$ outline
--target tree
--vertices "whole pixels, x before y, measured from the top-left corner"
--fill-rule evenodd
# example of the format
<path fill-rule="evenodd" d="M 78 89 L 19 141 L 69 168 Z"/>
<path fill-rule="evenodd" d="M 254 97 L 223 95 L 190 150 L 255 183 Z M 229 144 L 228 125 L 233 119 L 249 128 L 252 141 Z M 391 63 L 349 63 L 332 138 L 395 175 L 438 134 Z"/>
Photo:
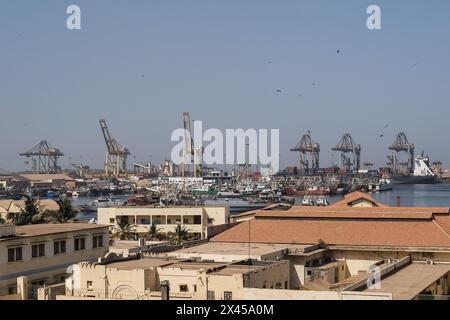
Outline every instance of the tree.
<path fill-rule="evenodd" d="M 62 198 L 57 201 L 59 208 L 59 210 L 57 214 L 57 220 L 62 223 L 65 223 L 71 220 L 75 217 L 76 213 L 73 209 L 70 199 L 66 198 Z"/>
<path fill-rule="evenodd" d="M 31 197 L 28 197 L 25 201 L 25 208 L 20 210 L 22 211 L 18 214 L 14 215 L 13 220 L 14 224 L 18 226 L 25 225 L 40 223 L 41 219 L 36 199 Z"/>
<path fill-rule="evenodd" d="M 159 238 L 160 233 L 160 229 L 154 224 L 152 224 L 149 229 L 148 235 L 149 235 L 150 240 L 154 240 Z"/>
<path fill-rule="evenodd" d="M 188 238 L 189 234 L 189 230 L 185 227 L 180 224 L 178 225 L 177 225 L 174 232 L 169 234 L 170 241 L 175 244 L 179 244 L 181 243 Z"/>
<path fill-rule="evenodd" d="M 135 234 L 133 229 L 137 226 L 129 223 L 127 217 L 121 217 L 117 219 L 117 224 L 114 228 L 114 232 L 112 233 L 112 237 L 113 239 L 126 240 L 135 239 Z"/>
<path fill-rule="evenodd" d="M 0 225 L 5 224 L 6 224 L 6 220 L 1 217 L 0 218 Z"/>

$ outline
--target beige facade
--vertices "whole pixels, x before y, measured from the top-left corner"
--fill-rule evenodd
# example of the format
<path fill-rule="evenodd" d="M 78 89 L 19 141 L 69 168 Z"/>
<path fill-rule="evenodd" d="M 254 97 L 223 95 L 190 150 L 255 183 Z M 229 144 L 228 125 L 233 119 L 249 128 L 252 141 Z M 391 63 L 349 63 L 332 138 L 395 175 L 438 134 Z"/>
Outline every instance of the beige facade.
<path fill-rule="evenodd" d="M 192 234 L 196 234 L 204 238 L 207 236 L 207 227 L 229 224 L 229 207 L 202 207 L 122 207 L 98 208 L 98 223 L 109 225 L 112 227 L 116 225 L 119 217 L 127 218 L 130 224 L 137 226 L 134 229 L 138 237 L 146 238 L 150 225 L 155 224 L 161 233 L 166 233 L 173 232 L 179 223 L 183 226 Z"/>
<path fill-rule="evenodd" d="M 71 277 L 66 280 L 66 297 L 58 297 L 58 299 L 69 299 L 73 298 L 86 299 L 140 299 L 144 300 L 161 299 L 161 282 L 168 281 L 171 299 L 225 300 L 230 299 L 243 299 L 243 288 L 252 288 L 287 289 L 289 284 L 289 265 L 288 261 L 266 262 L 253 261 L 249 263 L 245 261 L 233 263 L 223 263 L 179 260 L 173 258 L 144 257 L 136 259 L 123 259 L 100 263 L 81 263 L 74 265 Z"/>
<path fill-rule="evenodd" d="M 0 226 L 0 230 L 4 229 L 0 238 L 0 295 L 13 294 L 16 290 L 16 278 L 23 276 L 27 276 L 30 287 L 61 282 L 65 280 L 67 268 L 78 261 L 94 260 L 105 255 L 108 250 L 108 226 L 80 223 L 70 223 L 68 224 L 55 224 L 33 225 L 16 227 L 9 225 Z M 7 228 L 9 235 L 5 234 Z"/>

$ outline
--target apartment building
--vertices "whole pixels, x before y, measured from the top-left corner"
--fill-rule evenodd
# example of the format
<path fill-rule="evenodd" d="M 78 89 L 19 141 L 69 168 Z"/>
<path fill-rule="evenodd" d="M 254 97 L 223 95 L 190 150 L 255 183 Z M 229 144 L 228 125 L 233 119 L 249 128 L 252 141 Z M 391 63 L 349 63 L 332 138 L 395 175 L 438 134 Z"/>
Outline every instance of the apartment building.
<path fill-rule="evenodd" d="M 69 223 L 65 224 L 45 224 L 21 226 L 7 225 L 0 225 L 0 295 L 8 295 L 13 294 L 17 291 L 16 278 L 26 275 L 30 288 L 48 284 L 64 282 L 67 272 L 67 268 L 77 262 L 88 260 L 94 260 L 105 255 L 108 251 L 109 241 L 108 226 L 84 223 Z"/>
<path fill-rule="evenodd" d="M 229 224 L 230 220 L 230 216 L 229 207 L 213 206 L 175 207 L 158 207 L 146 206 L 142 207 L 120 207 L 98 208 L 98 222 L 113 227 L 117 225 L 117 221 L 121 218 L 127 219 L 130 224 L 135 226 L 134 231 L 137 238 L 147 238 L 149 229 L 152 224 L 156 225 L 160 233 L 165 234 L 174 231 L 177 225 L 183 225 L 189 232 L 189 233 L 200 238 L 204 238 L 211 234 L 215 227 L 222 225 Z"/>

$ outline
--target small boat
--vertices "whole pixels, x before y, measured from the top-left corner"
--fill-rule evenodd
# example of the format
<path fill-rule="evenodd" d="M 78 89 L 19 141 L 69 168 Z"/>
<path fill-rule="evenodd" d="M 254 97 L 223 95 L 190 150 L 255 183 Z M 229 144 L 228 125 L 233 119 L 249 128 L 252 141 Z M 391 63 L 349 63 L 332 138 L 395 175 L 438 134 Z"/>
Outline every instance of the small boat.
<path fill-rule="evenodd" d="M 304 206 L 313 206 L 314 204 L 313 199 L 312 201 L 311 197 L 306 196 L 302 198 L 301 205 Z"/>

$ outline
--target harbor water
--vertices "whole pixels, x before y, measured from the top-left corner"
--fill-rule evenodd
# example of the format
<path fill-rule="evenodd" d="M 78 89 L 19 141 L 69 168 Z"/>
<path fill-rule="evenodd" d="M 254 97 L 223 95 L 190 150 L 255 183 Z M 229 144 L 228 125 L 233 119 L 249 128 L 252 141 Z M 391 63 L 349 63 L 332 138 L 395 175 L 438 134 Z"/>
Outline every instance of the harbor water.
<path fill-rule="evenodd" d="M 390 206 L 396 206 L 397 196 L 400 196 L 401 202 L 401 206 L 410 207 L 450 207 L 450 184 L 436 184 L 432 185 L 395 185 L 391 191 L 375 192 L 369 193 L 373 198 L 381 202 Z M 219 205 L 244 207 L 251 204 L 241 199 L 222 199 L 212 200 L 212 199 L 205 202 L 206 205 Z M 97 198 L 93 197 L 81 197 L 72 199 L 73 207 L 79 207 L 80 205 L 92 203 Z M 80 212 L 76 218 L 80 220 L 89 220 L 96 217 L 96 212 Z M 335 195 L 327 198 L 329 203 L 332 204 L 342 199 L 343 195 Z M 127 200 L 127 195 L 113 196 L 113 200 Z M 300 205 L 302 198 L 298 198 L 295 203 Z"/>

